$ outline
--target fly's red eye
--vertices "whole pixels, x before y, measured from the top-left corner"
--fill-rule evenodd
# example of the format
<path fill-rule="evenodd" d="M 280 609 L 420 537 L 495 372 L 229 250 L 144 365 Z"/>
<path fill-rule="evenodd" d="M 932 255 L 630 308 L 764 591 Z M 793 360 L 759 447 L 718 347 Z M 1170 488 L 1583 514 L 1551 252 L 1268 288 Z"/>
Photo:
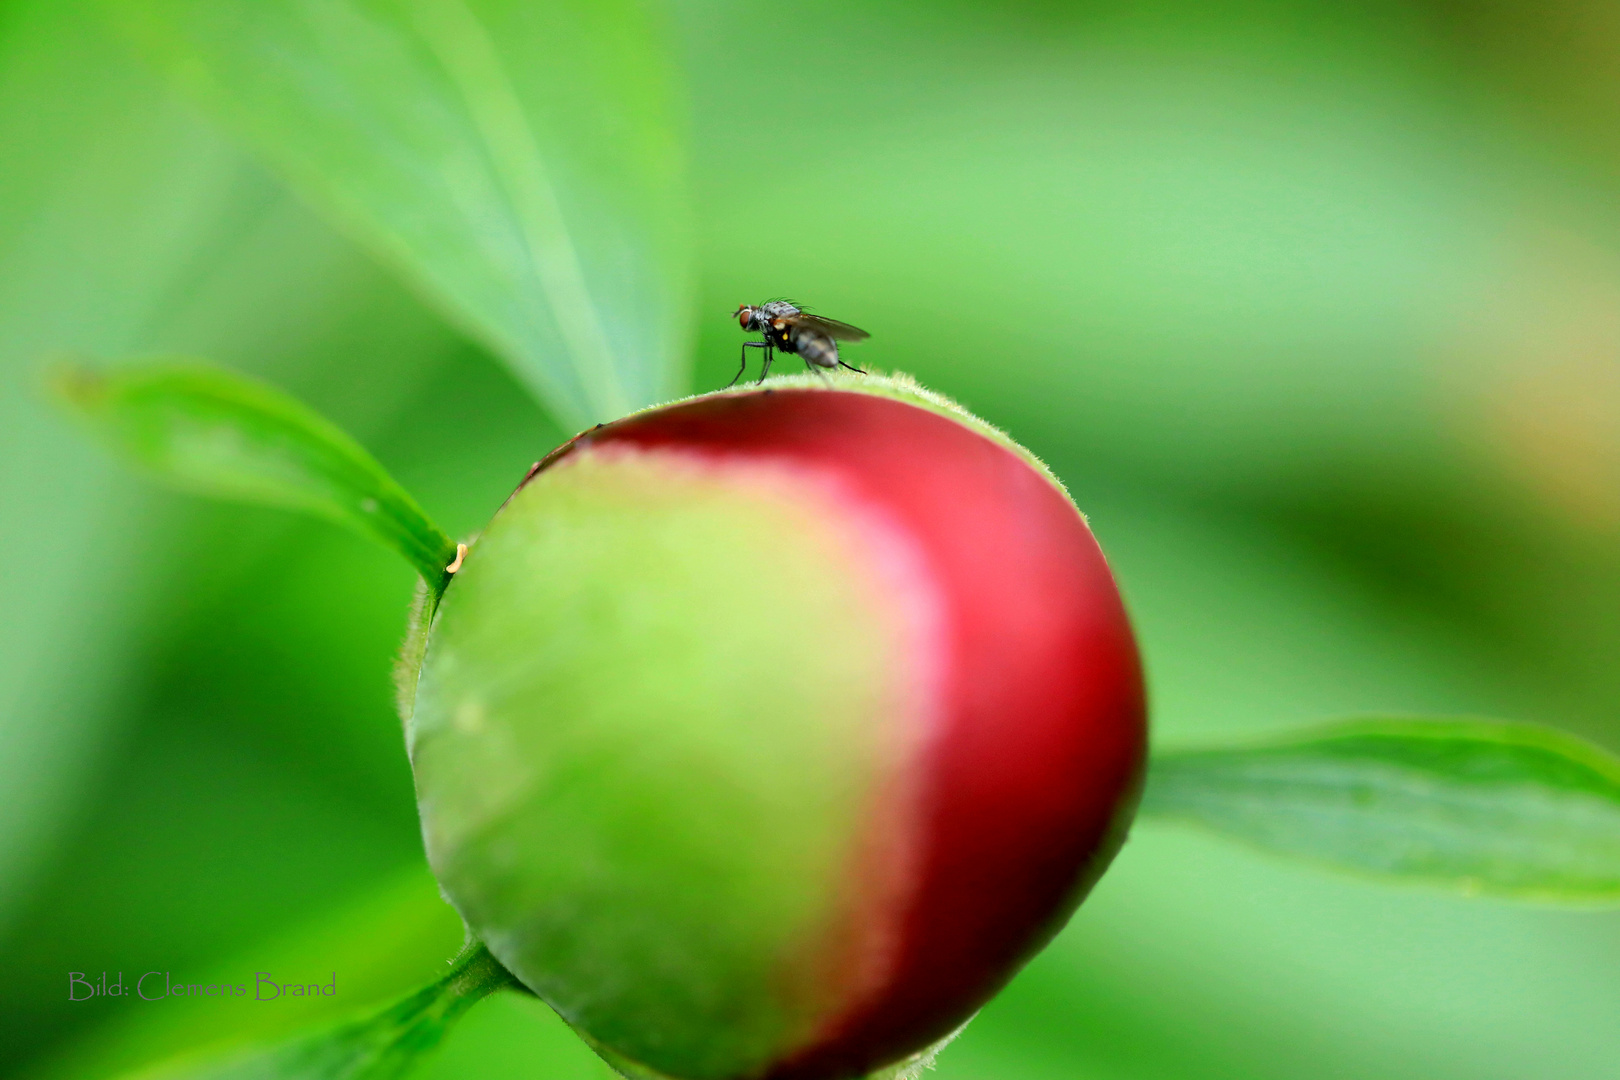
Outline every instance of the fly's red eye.
<path fill-rule="evenodd" d="M 740 306 L 736 314 L 739 324 L 745 330 L 750 328 L 750 324 L 753 316 L 753 309 L 746 305 Z"/>

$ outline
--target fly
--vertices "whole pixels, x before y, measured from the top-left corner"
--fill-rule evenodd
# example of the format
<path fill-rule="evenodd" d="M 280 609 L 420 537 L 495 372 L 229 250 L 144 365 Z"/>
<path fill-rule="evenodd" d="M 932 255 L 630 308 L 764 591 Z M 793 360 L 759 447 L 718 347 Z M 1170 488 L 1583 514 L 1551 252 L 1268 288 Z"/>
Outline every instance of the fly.
<path fill-rule="evenodd" d="M 773 300 L 760 305 L 741 304 L 734 314 L 743 331 L 762 333 L 764 340 L 743 342 L 739 372 L 728 385 L 734 385 L 746 370 L 747 348 L 763 349 L 762 369 L 759 381 L 763 382 L 769 371 L 775 351 L 799 355 L 810 370 L 844 367 L 862 374 L 862 370 L 841 360 L 838 351 L 837 341 L 859 341 L 870 337 L 867 332 L 841 322 L 806 313 L 789 301 Z"/>

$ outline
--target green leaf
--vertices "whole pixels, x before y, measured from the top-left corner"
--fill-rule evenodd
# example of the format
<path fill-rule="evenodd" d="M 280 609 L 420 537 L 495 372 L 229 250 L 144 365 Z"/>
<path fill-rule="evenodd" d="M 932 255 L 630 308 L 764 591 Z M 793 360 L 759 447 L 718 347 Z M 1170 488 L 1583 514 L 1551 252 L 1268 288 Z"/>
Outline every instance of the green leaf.
<path fill-rule="evenodd" d="M 272 161 L 308 197 L 418 284 L 467 330 L 497 352 L 565 424 L 583 427 L 674 396 L 684 384 L 690 272 L 686 190 L 668 35 L 656 33 L 641 0 L 111 0 L 125 24 L 172 75 Z"/>
<path fill-rule="evenodd" d="M 270 1045 L 218 1056 L 203 1056 L 168 1062 L 136 1074 L 142 1080 L 390 1080 L 405 1073 L 423 1055 L 436 1047 L 454 1022 L 474 1004 L 498 989 L 518 985 L 480 943 L 463 952 L 446 975 L 427 987 L 370 1016 Z"/>
<path fill-rule="evenodd" d="M 1194 822 L 1271 851 L 1299 856 L 1364 875 L 1517 899 L 1605 906 L 1620 902 L 1620 760 L 1583 740 L 1539 726 L 1474 720 L 1389 719 L 1349 722 L 1239 746 L 1157 754 L 1152 760 L 1142 811 L 1145 815 Z"/>
<path fill-rule="evenodd" d="M 163 480 L 197 493 L 300 511 L 351 527 L 402 554 L 435 589 L 444 581 L 446 566 L 456 558 L 456 545 L 366 451 L 334 425 L 285 394 L 256 380 L 201 364 L 169 363 L 127 367 L 104 373 L 81 367 L 63 368 L 53 381 L 56 389 L 107 441 Z"/>

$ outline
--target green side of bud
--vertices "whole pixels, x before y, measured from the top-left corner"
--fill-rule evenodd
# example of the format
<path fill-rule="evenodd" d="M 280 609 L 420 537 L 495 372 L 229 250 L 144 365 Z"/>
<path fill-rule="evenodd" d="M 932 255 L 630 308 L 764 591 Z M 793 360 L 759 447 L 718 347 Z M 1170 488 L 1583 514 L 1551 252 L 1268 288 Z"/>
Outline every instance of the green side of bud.
<path fill-rule="evenodd" d="M 499 959 L 592 1040 L 659 1072 L 694 1080 L 747 1075 L 809 1036 L 848 988 L 825 941 L 849 924 L 844 883 L 854 862 L 870 857 L 862 827 L 901 748 L 891 744 L 909 657 L 899 605 L 848 521 L 812 479 L 769 467 L 621 450 L 577 453 L 541 473 L 515 496 L 480 538 L 437 609 L 407 729 L 430 860 L 447 894 Z"/>

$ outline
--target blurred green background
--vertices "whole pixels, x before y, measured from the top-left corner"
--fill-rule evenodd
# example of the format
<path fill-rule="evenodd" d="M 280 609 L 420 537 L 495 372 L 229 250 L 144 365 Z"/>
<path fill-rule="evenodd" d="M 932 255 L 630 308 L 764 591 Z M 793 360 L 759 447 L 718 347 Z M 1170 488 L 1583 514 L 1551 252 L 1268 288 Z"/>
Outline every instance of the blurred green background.
<path fill-rule="evenodd" d="M 1554 723 L 1620 751 L 1620 8 L 1568 0 L 1452 2 L 869 3 L 676 0 L 667 41 L 688 82 L 700 265 L 695 388 L 722 385 L 736 368 L 735 304 L 786 293 L 873 332 L 851 360 L 914 373 L 1031 445 L 1070 485 L 1116 566 L 1142 636 L 1160 744 L 1370 711 L 1476 713 Z M 499 365 L 310 210 L 228 136 L 165 87 L 84 0 L 0 0 L 0 541 L 7 583 L 0 652 L 0 1069 L 24 1077 L 94 1076 L 236 1030 L 270 1030 L 296 1021 L 291 1009 L 66 997 L 68 971 L 340 977 L 345 1008 L 414 984 L 455 949 L 458 933 L 425 876 L 388 673 L 413 583 L 409 569 L 334 528 L 165 494 L 121 470 L 56 414 L 39 391 L 40 366 L 54 354 L 196 353 L 273 379 L 355 432 L 453 534 L 474 531 L 561 433 Z M 1524 908 L 1372 886 L 1265 859 L 1190 831 L 1142 827 L 1071 927 L 940 1058 L 941 1079 L 1612 1077 L 1620 1057 L 1620 915 Z M 601 1076 L 600 1067 L 536 1004 L 512 996 L 479 1008 L 423 1076 Z"/>

